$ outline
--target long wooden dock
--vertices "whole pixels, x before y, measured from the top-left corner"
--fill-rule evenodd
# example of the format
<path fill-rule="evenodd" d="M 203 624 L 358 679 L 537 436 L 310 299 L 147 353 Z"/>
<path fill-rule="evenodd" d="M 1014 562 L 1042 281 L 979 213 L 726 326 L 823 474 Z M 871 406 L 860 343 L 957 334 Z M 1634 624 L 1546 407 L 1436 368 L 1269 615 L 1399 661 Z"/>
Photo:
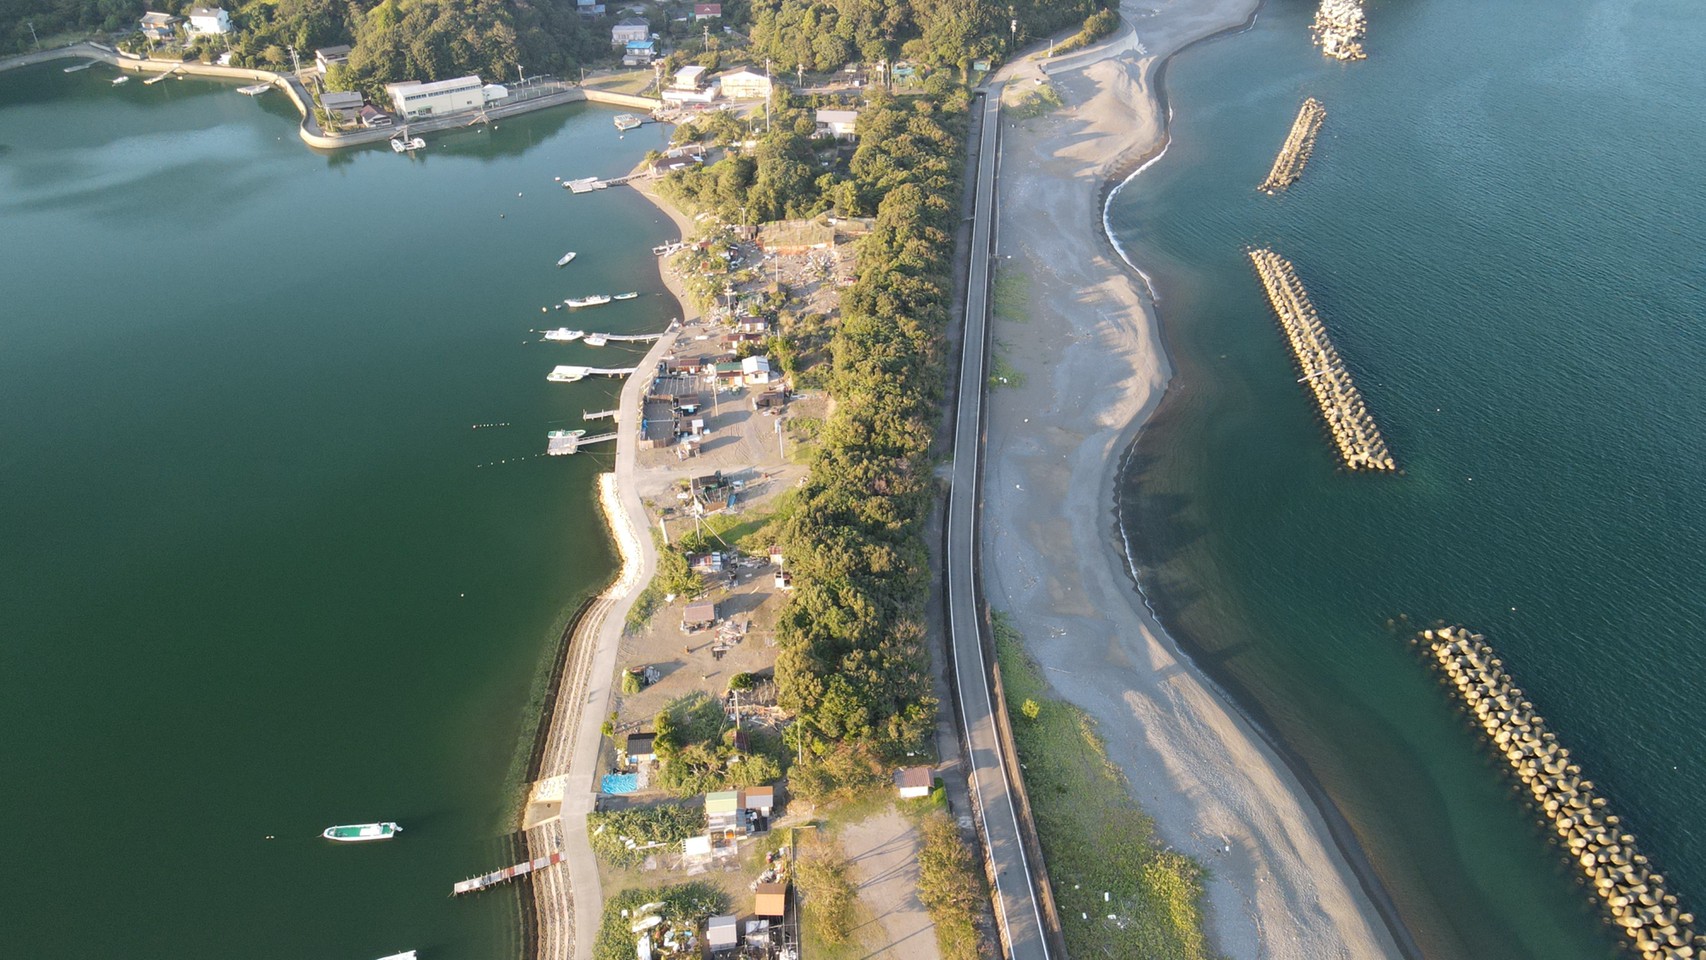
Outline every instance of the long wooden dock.
<path fill-rule="evenodd" d="M 1309 386 L 1345 467 L 1353 470 L 1392 471 L 1397 467 L 1348 370 L 1334 347 L 1291 263 L 1269 249 L 1250 249 L 1249 254 L 1302 374 L 1300 380 Z"/>
<path fill-rule="evenodd" d="M 477 877 L 457 882 L 453 886 L 453 896 L 477 892 L 540 870 L 563 861 L 565 855 L 560 852 L 553 852 L 545 856 L 523 862 Z"/>
<path fill-rule="evenodd" d="M 1312 96 L 1304 101 L 1267 177 L 1258 189 L 1271 195 L 1279 192 L 1298 180 L 1311 155 L 1315 141 L 1326 115 L 1325 107 Z"/>

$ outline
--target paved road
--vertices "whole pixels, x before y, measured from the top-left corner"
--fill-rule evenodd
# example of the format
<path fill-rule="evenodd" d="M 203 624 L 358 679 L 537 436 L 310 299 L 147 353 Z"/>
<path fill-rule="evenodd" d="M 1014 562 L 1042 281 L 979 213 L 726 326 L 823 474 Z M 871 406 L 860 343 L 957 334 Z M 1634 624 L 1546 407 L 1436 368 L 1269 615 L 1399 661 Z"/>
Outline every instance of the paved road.
<path fill-rule="evenodd" d="M 977 532 L 982 444 L 982 406 L 987 375 L 986 355 L 1000 91 L 1002 84 L 990 84 L 984 95 L 967 290 L 965 327 L 954 433 L 954 457 L 947 536 L 949 639 L 959 698 L 959 709 L 969 753 L 973 802 L 995 871 L 995 913 L 1013 960 L 1048 960 L 1049 954 L 1036 893 L 1020 835 L 1016 804 L 995 727 L 988 666 L 981 641 L 977 586 Z"/>

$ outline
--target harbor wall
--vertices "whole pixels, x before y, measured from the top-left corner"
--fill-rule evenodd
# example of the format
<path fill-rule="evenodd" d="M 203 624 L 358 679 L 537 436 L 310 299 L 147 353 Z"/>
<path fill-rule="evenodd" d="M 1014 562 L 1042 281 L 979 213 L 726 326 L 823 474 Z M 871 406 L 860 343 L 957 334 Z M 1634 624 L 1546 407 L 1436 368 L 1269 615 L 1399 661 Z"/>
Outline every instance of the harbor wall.
<path fill-rule="evenodd" d="M 625 94 L 593 88 L 581 87 L 585 100 L 596 103 L 637 108 L 650 112 L 664 105 L 661 100 L 641 96 Z"/>
<path fill-rule="evenodd" d="M 1258 189 L 1271 195 L 1284 189 L 1299 179 L 1311 155 L 1317 136 L 1326 116 L 1325 107 L 1311 96 L 1303 103 L 1266 179 Z"/>

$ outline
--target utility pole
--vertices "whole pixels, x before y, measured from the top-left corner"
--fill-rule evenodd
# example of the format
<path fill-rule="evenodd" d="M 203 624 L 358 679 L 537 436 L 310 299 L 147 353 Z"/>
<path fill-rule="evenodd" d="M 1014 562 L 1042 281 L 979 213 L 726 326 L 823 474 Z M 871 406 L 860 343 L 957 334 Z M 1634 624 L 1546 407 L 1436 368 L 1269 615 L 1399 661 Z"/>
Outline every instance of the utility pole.
<path fill-rule="evenodd" d="M 525 84 L 525 79 L 523 67 L 518 61 L 517 65 L 518 75 L 518 86 Z"/>
<path fill-rule="evenodd" d="M 294 74 L 299 75 L 301 71 L 298 54 L 296 48 L 292 45 L 287 48 L 292 60 Z"/>
<path fill-rule="evenodd" d="M 775 423 L 775 431 L 778 442 L 778 451 L 779 459 L 785 460 L 783 424 L 783 418 L 779 413 Z"/>
<path fill-rule="evenodd" d="M 1016 46 L 1016 33 L 1017 27 L 1016 8 L 1012 5 L 1009 6 L 1010 24 L 1010 35 L 1009 54 Z"/>
<path fill-rule="evenodd" d="M 33 21 L 26 21 L 27 26 L 29 27 L 34 45 L 38 51 L 41 49 L 41 45 L 33 24 Z"/>

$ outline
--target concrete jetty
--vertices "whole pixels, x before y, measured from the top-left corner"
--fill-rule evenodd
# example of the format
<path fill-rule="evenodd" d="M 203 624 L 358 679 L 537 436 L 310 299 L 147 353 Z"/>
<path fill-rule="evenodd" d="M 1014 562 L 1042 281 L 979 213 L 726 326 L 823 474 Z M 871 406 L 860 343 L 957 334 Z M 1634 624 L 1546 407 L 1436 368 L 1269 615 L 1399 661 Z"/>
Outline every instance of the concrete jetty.
<path fill-rule="evenodd" d="M 1309 386 L 1344 465 L 1351 470 L 1392 471 L 1397 468 L 1376 423 L 1367 410 L 1351 376 L 1334 347 L 1291 263 L 1268 249 L 1250 249 L 1249 254 L 1302 374 L 1301 381 Z"/>
<path fill-rule="evenodd" d="M 1325 56 L 1348 61 L 1366 59 L 1366 53 L 1361 42 L 1366 30 L 1366 16 L 1360 0 L 1322 0 L 1310 28 L 1315 43 Z"/>
<path fill-rule="evenodd" d="M 1304 101 L 1266 179 L 1258 189 L 1271 195 L 1284 189 L 1299 179 L 1311 155 L 1315 141 L 1326 115 L 1325 107 L 1312 96 Z"/>
<path fill-rule="evenodd" d="M 1706 956 L 1706 937 L 1650 863 L 1595 789 L 1507 672 L 1492 647 L 1480 636 L 1459 625 L 1421 631 L 1413 640 L 1457 692 L 1466 709 L 1483 730 L 1491 748 L 1502 754 L 1603 906 L 1613 924 L 1624 931 L 1640 960 L 1693 960 Z"/>

